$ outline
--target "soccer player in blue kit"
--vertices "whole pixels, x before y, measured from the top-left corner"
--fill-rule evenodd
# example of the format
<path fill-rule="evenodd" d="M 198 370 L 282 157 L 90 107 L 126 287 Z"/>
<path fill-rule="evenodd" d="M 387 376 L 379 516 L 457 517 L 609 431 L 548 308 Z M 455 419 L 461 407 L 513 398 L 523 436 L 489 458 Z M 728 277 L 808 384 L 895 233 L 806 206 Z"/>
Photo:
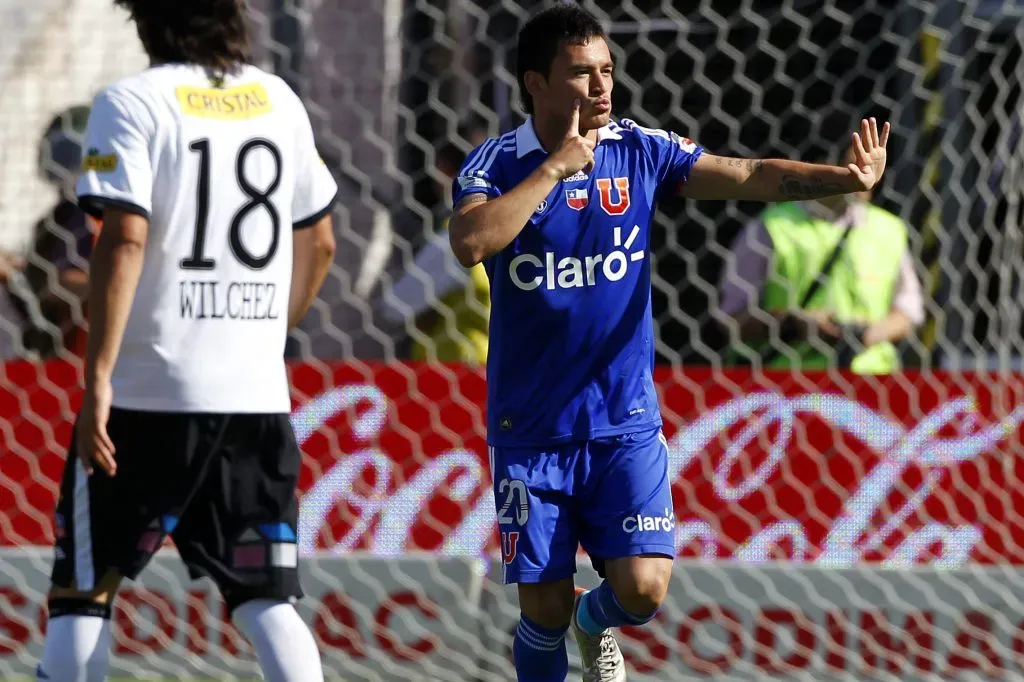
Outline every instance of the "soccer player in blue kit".
<path fill-rule="evenodd" d="M 483 262 L 490 278 L 492 303 L 488 365 L 488 439 L 506 584 L 518 584 L 521 616 L 512 648 L 519 682 L 563 682 L 568 669 L 564 636 L 570 626 L 582 652 L 584 682 L 619 682 L 626 679 L 623 657 L 609 628 L 650 622 L 666 595 L 675 553 L 675 516 L 667 472 L 668 456 L 654 383 L 649 227 L 658 197 L 674 192 L 690 198 L 777 201 L 801 200 L 872 189 L 884 172 L 889 127 L 866 119 L 852 136 L 856 162 L 840 167 L 774 159 L 739 159 L 714 156 L 678 134 L 610 120 L 613 62 L 600 23 L 575 4 L 560 4 L 533 17 L 519 33 L 517 74 L 528 120 L 518 128 L 481 145 L 469 155 L 453 185 L 454 214 L 449 233 L 454 254 L 465 267 Z M 573 580 L 578 546 L 584 547 L 604 581 L 595 590 L 576 591 Z"/>

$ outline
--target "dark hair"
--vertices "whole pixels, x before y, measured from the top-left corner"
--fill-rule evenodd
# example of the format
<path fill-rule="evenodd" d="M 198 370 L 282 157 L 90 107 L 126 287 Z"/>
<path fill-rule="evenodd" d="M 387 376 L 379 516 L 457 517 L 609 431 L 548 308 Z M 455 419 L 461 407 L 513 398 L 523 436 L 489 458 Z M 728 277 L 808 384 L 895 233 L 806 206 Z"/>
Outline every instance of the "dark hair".
<path fill-rule="evenodd" d="M 534 114 L 533 102 L 525 84 L 525 74 L 529 71 L 535 71 L 547 77 L 561 44 L 583 44 L 596 37 L 605 38 L 605 33 L 597 19 L 592 15 L 574 3 L 561 3 L 540 13 L 528 21 L 519 32 L 517 51 L 517 75 L 522 104 L 528 114 Z"/>
<path fill-rule="evenodd" d="M 247 17 L 248 9 L 245 0 L 114 0 L 114 4 L 127 10 L 137 25 L 139 37 L 150 58 L 157 63 L 187 63 L 205 67 L 218 74 L 230 73 L 251 60 L 251 47 Z"/>

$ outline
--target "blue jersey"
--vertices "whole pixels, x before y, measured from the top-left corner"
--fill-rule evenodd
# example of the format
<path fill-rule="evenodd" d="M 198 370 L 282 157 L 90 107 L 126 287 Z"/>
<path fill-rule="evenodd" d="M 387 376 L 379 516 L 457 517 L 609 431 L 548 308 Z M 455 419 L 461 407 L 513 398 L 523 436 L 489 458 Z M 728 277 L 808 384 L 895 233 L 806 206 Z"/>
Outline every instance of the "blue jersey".
<path fill-rule="evenodd" d="M 488 360 L 488 443 L 497 446 L 540 446 L 631 433 L 662 424 L 652 373 L 654 358 L 649 237 L 657 198 L 684 183 L 703 149 L 686 138 L 624 120 L 599 129 L 594 168 L 559 181 L 512 243 L 483 263 L 490 279 L 491 303 Z M 454 203 L 476 192 L 494 198 L 516 187 L 545 160 L 546 155 L 529 120 L 519 128 L 479 146 L 468 157 L 453 185 Z"/>

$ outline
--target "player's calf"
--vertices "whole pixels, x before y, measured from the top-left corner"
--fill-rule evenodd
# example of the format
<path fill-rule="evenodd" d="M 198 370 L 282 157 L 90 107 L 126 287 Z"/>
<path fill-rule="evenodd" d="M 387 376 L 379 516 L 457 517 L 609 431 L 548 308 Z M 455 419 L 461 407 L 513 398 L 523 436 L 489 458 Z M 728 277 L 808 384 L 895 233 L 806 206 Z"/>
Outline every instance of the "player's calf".
<path fill-rule="evenodd" d="M 519 682 L 563 682 L 568 672 L 568 661 L 565 639 L 572 613 L 575 596 L 572 578 L 552 582 L 540 583 L 519 583 L 518 588 L 520 600 L 521 619 L 516 631 L 513 646 L 513 655 Z"/>
<path fill-rule="evenodd" d="M 233 609 L 232 620 L 253 648 L 267 682 L 324 682 L 319 652 L 312 634 L 290 602 L 273 599 L 254 599 L 244 602 Z"/>
<path fill-rule="evenodd" d="M 518 583 L 518 589 L 520 608 L 522 613 L 541 626 L 551 629 L 563 628 L 567 627 L 572 615 L 572 611 L 575 598 L 575 590 L 572 578 L 557 581 L 538 583 Z"/>

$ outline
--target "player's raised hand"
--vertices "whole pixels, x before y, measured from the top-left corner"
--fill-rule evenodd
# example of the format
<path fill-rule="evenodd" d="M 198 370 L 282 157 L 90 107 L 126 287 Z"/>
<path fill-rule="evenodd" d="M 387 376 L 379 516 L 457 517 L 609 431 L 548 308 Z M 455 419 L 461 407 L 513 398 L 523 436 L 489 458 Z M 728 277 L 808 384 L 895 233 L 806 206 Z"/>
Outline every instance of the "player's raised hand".
<path fill-rule="evenodd" d="M 572 175 L 581 170 L 589 171 L 594 161 L 594 143 L 580 134 L 579 129 L 581 101 L 576 99 L 570 114 L 566 132 L 561 142 L 548 160 L 559 177 L 563 179 Z"/>
<path fill-rule="evenodd" d="M 112 476 L 116 474 L 115 448 L 107 432 L 107 426 L 112 400 L 112 388 L 109 381 L 87 391 L 78 419 L 75 435 L 77 455 L 87 473 L 93 474 L 94 464 L 99 466 L 107 475 Z"/>
<path fill-rule="evenodd" d="M 885 168 L 887 156 L 886 148 L 890 130 L 890 124 L 886 122 L 879 133 L 876 118 L 861 120 L 861 131 L 853 133 L 854 162 L 847 166 L 858 182 L 860 191 L 871 190 L 881 178 Z"/>

